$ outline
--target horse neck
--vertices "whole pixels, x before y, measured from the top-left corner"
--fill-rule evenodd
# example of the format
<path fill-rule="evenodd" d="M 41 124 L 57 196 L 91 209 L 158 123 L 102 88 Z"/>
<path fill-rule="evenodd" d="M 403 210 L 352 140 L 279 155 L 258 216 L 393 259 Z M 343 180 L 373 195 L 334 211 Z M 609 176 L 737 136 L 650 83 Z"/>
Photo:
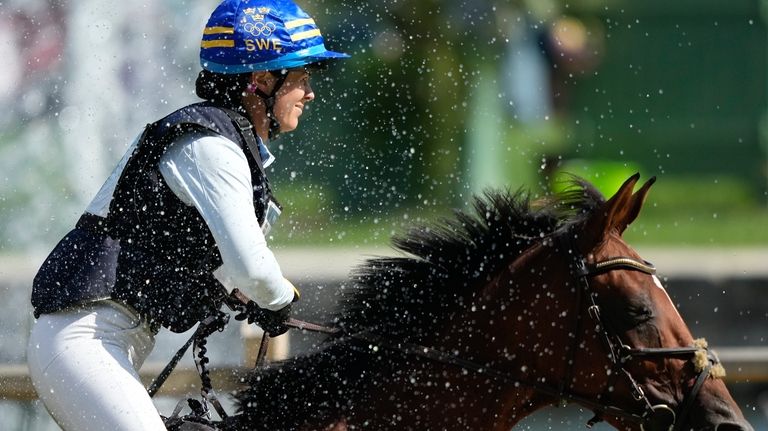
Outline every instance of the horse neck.
<path fill-rule="evenodd" d="M 543 382 L 556 389 L 566 374 L 565 366 L 570 348 L 569 328 L 573 326 L 578 311 L 573 290 L 574 282 L 570 276 L 569 263 L 546 243 L 538 243 L 525 251 L 487 285 L 480 296 L 481 303 L 474 306 L 484 312 L 479 317 L 477 312 L 466 314 L 463 319 L 473 319 L 477 323 L 473 333 L 481 335 L 478 351 L 483 351 L 488 356 L 476 358 L 479 363 L 490 363 L 493 368 L 509 376 L 510 381 L 531 382 Z M 509 390 L 505 408 L 509 417 L 510 426 L 535 411 L 552 403 L 553 399 L 522 385 L 522 389 Z"/>
<path fill-rule="evenodd" d="M 430 373 L 433 378 L 440 376 L 435 382 L 436 389 L 450 384 L 450 392 L 462 394 L 466 404 L 472 406 L 483 405 L 484 412 L 481 419 L 491 419 L 490 425 L 480 429 L 493 429 L 503 423 L 502 429 L 507 429 L 534 411 L 551 403 L 551 397 L 545 397 L 526 386 L 516 387 L 512 381 L 533 382 L 542 377 L 554 387 L 562 376 L 564 350 L 558 349 L 567 344 L 567 326 L 572 323 L 569 317 L 557 328 L 551 327 L 554 316 L 574 316 L 573 303 L 569 287 L 565 287 L 568 264 L 551 258 L 551 249 L 540 244 L 529 249 L 499 273 L 474 296 L 471 303 L 461 312 L 445 320 L 437 330 L 428 347 L 453 354 L 457 357 L 504 374 L 508 379 L 494 378 L 450 364 L 434 365 Z M 461 414 L 472 415 L 466 411 Z"/>
<path fill-rule="evenodd" d="M 402 424 L 422 424 L 422 429 L 460 429 L 507 430 L 524 417 L 547 403 L 527 387 L 516 387 L 510 380 L 500 379 L 454 363 L 430 359 L 417 355 L 393 355 L 385 372 L 375 366 L 366 365 L 376 384 L 366 385 L 364 398 L 356 397 L 352 402 L 356 403 L 350 423 L 379 423 L 389 417 L 397 417 Z M 510 282 L 519 283 L 522 290 L 540 281 L 540 277 L 530 272 L 528 260 L 538 256 L 537 252 L 515 262 L 520 268 L 507 267 L 475 294 L 463 310 L 438 322 L 428 332 L 430 336 L 419 339 L 416 344 L 483 366 L 488 366 L 509 376 L 513 380 L 527 378 L 532 374 L 521 370 L 523 365 L 530 367 L 535 363 L 537 348 L 533 348 L 535 336 L 526 325 L 526 318 L 519 320 L 517 316 L 524 316 L 531 310 L 520 300 L 510 300 Z M 530 345 L 521 349 L 518 340 L 524 340 Z M 368 358 L 359 358 L 361 364 L 372 364 Z M 364 400 L 376 400 L 373 406 Z M 526 292 L 526 298 L 535 294 Z"/>
<path fill-rule="evenodd" d="M 509 386 L 485 375 L 451 364 L 442 363 L 419 357 L 406 357 L 398 360 L 395 372 L 375 377 L 376 383 L 368 387 L 364 397 L 359 397 L 353 400 L 352 416 L 346 418 L 349 424 L 364 426 L 374 424 L 373 429 L 424 429 L 465 430 L 469 429 L 488 430 L 509 430 L 513 424 L 531 412 L 523 413 L 519 406 L 509 402 L 526 396 L 522 391 L 511 390 Z M 388 422 L 392 427 L 381 427 Z"/>

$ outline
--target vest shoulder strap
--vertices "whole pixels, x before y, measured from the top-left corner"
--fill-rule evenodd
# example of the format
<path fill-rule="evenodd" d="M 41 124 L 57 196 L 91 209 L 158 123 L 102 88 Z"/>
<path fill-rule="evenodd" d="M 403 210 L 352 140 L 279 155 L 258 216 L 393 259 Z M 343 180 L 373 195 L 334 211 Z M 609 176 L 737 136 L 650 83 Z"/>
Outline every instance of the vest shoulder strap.
<path fill-rule="evenodd" d="M 237 127 L 241 136 L 246 143 L 249 151 L 250 151 L 257 166 L 263 176 L 266 176 L 257 141 L 253 129 L 252 123 L 244 116 L 230 109 L 219 107 L 230 119 Z"/>
<path fill-rule="evenodd" d="M 183 133 L 188 130 L 196 128 L 203 128 L 226 137 L 236 143 L 245 143 L 245 150 L 250 152 L 262 176 L 267 177 L 262 161 L 258 143 L 254 132 L 252 123 L 246 117 L 232 109 L 212 104 L 208 102 L 204 102 L 187 106 L 173 113 L 156 123 L 157 127 L 155 136 L 170 136 Z"/>

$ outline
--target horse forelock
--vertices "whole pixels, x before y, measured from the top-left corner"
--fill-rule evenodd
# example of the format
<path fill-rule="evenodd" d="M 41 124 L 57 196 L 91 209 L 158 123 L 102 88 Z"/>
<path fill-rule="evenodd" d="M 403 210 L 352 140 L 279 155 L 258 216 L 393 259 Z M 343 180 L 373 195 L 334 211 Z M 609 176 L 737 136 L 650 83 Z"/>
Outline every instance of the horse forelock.
<path fill-rule="evenodd" d="M 393 247 L 407 255 L 402 257 L 386 257 L 370 259 L 353 272 L 353 282 L 342 289 L 340 308 L 333 321 L 348 330 L 378 329 L 384 333 L 406 337 L 427 335 L 438 317 L 445 318 L 469 305 L 473 296 L 503 268 L 531 246 L 548 236 L 581 224 L 604 200 L 603 196 L 586 181 L 574 177 L 569 188 L 557 195 L 534 199 L 530 193 L 520 190 L 513 192 L 509 190 L 489 191 L 475 198 L 470 210 L 455 210 L 452 218 L 444 218 L 434 223 L 417 226 L 393 238 Z"/>

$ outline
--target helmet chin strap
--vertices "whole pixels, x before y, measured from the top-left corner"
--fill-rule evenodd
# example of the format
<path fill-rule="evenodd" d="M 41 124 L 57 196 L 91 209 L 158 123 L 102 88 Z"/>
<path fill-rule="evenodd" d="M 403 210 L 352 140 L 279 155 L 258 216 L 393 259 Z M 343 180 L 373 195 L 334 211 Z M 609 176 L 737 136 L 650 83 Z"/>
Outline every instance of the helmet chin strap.
<path fill-rule="evenodd" d="M 276 80 L 272 90 L 269 95 L 257 88 L 254 93 L 264 100 L 266 114 L 270 121 L 268 135 L 269 141 L 277 137 L 280 131 L 280 124 L 274 113 L 274 108 L 277 93 L 284 83 L 288 75 L 288 70 L 283 70 L 276 76 Z"/>

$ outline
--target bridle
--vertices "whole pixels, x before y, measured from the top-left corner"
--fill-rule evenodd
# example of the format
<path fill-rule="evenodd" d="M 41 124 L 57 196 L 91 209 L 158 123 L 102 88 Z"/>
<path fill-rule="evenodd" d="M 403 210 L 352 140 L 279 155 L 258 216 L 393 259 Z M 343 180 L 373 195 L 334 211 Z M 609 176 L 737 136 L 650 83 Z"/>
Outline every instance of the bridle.
<path fill-rule="evenodd" d="M 595 324 L 611 360 L 613 379 L 624 376 L 629 383 L 633 399 L 639 404 L 638 410 L 630 410 L 609 404 L 607 398 L 608 383 L 605 391 L 594 400 L 571 392 L 578 342 L 578 338 L 574 336 L 569 350 L 565 377 L 558 388 L 539 383 L 520 380 L 504 371 L 427 346 L 397 340 L 368 331 L 353 333 L 344 333 L 338 328 L 331 328 L 291 318 L 286 324 L 294 328 L 336 335 L 344 338 L 362 341 L 380 347 L 473 371 L 519 387 L 526 387 L 543 394 L 561 400 L 562 404 L 574 402 L 592 410 L 596 415 L 586 423 L 588 428 L 601 421 L 605 415 L 621 418 L 638 424 L 643 431 L 680 431 L 700 390 L 707 379 L 713 366 L 720 363 L 716 355 L 705 347 L 696 345 L 688 347 L 660 348 L 632 347 L 624 343 L 616 332 L 603 319 L 598 299 L 589 282 L 591 277 L 617 270 L 633 270 L 655 276 L 656 270 L 652 263 L 629 257 L 614 257 L 589 265 L 582 255 L 576 253 L 573 238 L 559 240 L 562 249 L 571 259 L 569 266 L 571 274 L 577 281 L 577 310 L 581 310 L 581 304 L 586 298 L 588 314 Z M 665 404 L 652 404 L 626 366 L 629 361 L 637 358 L 660 357 L 693 357 L 700 351 L 706 352 L 707 364 L 699 372 L 692 387 L 676 410 Z M 577 334 L 581 332 L 584 319 L 581 312 L 577 312 Z"/>
<path fill-rule="evenodd" d="M 716 355 L 704 346 L 647 348 L 643 347 L 632 347 L 624 343 L 602 316 L 597 293 L 590 287 L 589 278 L 615 270 L 627 270 L 638 271 L 651 275 L 656 275 L 656 269 L 650 262 L 637 260 L 631 257 L 613 257 L 589 265 L 581 254 L 576 253 L 575 241 L 570 236 L 559 241 L 563 252 L 570 256 L 570 271 L 577 281 L 577 309 L 581 309 L 581 303 L 586 297 L 588 314 L 595 324 L 611 361 L 613 379 L 623 375 L 629 383 L 633 399 L 640 404 L 640 414 L 611 406 L 602 401 L 606 394 L 604 390 L 596 402 L 580 403 L 593 409 L 595 416 L 586 423 L 589 428 L 602 420 L 604 413 L 630 420 L 639 424 L 641 430 L 654 431 L 660 430 L 677 431 L 681 430 L 689 414 L 694 401 L 709 376 L 713 366 L 721 363 Z M 663 357 L 692 357 L 702 351 L 706 352 L 707 364 L 699 371 L 694 383 L 676 410 L 665 404 L 652 404 L 630 372 L 625 368 L 628 362 L 636 358 Z M 569 366 L 560 388 L 561 392 L 566 393 L 572 381 L 577 339 L 574 337 L 570 352 Z M 582 315 L 578 312 L 577 334 L 581 331 Z"/>

